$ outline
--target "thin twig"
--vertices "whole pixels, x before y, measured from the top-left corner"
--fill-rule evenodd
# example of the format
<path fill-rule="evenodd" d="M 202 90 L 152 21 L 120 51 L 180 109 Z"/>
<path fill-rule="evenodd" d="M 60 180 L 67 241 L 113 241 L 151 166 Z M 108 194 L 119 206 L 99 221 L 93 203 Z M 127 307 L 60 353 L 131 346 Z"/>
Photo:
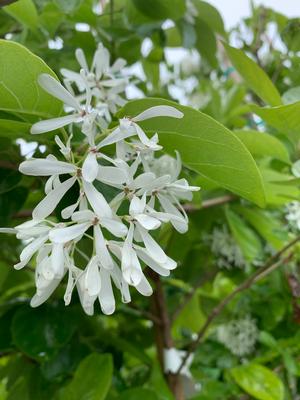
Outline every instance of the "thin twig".
<path fill-rule="evenodd" d="M 296 244 L 300 240 L 300 236 L 298 236 L 279 251 L 269 259 L 265 265 L 257 270 L 254 274 L 247 279 L 226 297 L 215 307 L 209 315 L 206 321 L 202 327 L 199 331 L 196 338 L 190 345 L 185 356 L 182 360 L 181 364 L 176 373 L 179 374 L 184 366 L 190 354 L 194 351 L 205 335 L 207 330 L 213 321 L 216 319 L 226 306 L 236 295 L 245 290 L 249 288 L 255 283 L 259 280 L 263 278 L 277 268 L 283 264 L 289 261 L 292 256 L 292 253 L 283 259 L 279 259 L 285 252 Z"/>
<path fill-rule="evenodd" d="M 204 209 L 216 206 L 225 204 L 232 201 L 236 200 L 236 197 L 232 195 L 225 195 L 223 196 L 214 198 L 203 201 L 201 205 L 185 204 L 183 207 L 186 212 L 190 213 L 198 211 L 202 209 Z"/>
<path fill-rule="evenodd" d="M 140 308 L 136 305 L 133 303 L 128 303 L 127 306 L 133 310 L 135 310 L 140 316 L 144 317 L 149 320 L 150 320 L 154 323 L 158 325 L 161 325 L 161 320 L 156 316 L 150 312 L 147 311 Z"/>

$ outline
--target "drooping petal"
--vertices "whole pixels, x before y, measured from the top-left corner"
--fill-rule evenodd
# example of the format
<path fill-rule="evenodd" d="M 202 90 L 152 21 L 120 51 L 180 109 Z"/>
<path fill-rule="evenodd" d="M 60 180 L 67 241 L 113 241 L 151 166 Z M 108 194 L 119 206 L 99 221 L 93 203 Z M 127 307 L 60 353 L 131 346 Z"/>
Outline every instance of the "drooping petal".
<path fill-rule="evenodd" d="M 88 182 L 93 182 L 96 178 L 98 174 L 99 166 L 97 159 L 97 154 L 94 152 L 89 152 L 89 153 L 84 161 L 82 168 L 82 175 L 84 179 Z"/>
<path fill-rule="evenodd" d="M 155 181 L 155 177 L 154 173 L 150 172 L 146 172 L 141 174 L 135 178 L 133 184 L 131 185 L 133 189 L 136 189 L 148 187 Z"/>
<path fill-rule="evenodd" d="M 68 115 L 61 117 L 54 118 L 45 120 L 39 121 L 32 125 L 30 132 L 32 134 L 39 134 L 52 131 L 60 128 L 70 124 L 76 122 L 78 118 L 78 114 L 71 114 L 73 115 Z"/>
<path fill-rule="evenodd" d="M 64 251 L 64 247 L 63 243 L 53 243 L 51 257 L 51 263 L 55 278 L 60 279 L 62 278 L 64 274 L 65 256 Z"/>
<path fill-rule="evenodd" d="M 39 306 L 49 299 L 49 298 L 58 286 L 61 280 L 62 279 L 53 279 L 51 282 L 50 280 L 48 286 L 43 289 L 41 293 L 40 291 L 38 295 L 37 292 L 33 297 L 30 302 L 30 306 L 34 308 L 38 307 Z"/>
<path fill-rule="evenodd" d="M 174 107 L 170 106 L 162 105 L 161 106 L 157 106 L 151 107 L 148 109 L 137 115 L 137 116 L 131 119 L 136 122 L 141 121 L 152 118 L 157 117 L 164 117 L 181 118 L 185 115 L 180 111 Z"/>
<path fill-rule="evenodd" d="M 179 233 L 183 233 L 187 232 L 188 228 L 188 222 L 187 220 L 180 212 L 171 202 L 167 197 L 161 194 L 158 194 L 157 196 L 164 211 L 170 215 L 170 222 Z M 171 218 L 173 214 L 175 218 Z"/>
<path fill-rule="evenodd" d="M 44 235 L 46 236 L 39 237 L 27 245 L 23 250 L 20 255 L 20 263 L 19 263 L 14 266 L 15 269 L 20 269 L 24 267 L 30 260 L 32 257 L 48 239 L 48 235 Z"/>
<path fill-rule="evenodd" d="M 78 237 L 81 237 L 89 227 L 91 223 L 86 223 L 76 224 L 74 225 L 62 228 L 56 228 L 51 230 L 49 234 L 49 238 L 52 242 L 57 243 L 66 243 Z"/>
<path fill-rule="evenodd" d="M 79 198 L 76 203 L 72 204 L 73 205 L 68 206 L 61 211 L 61 215 L 63 219 L 67 219 L 71 218 L 71 217 L 74 213 L 79 204 L 80 200 L 80 198 Z"/>
<path fill-rule="evenodd" d="M 59 174 L 68 174 L 75 173 L 77 169 L 75 165 L 65 162 L 55 160 L 43 159 L 32 159 L 23 162 L 20 164 L 19 169 L 20 172 L 26 175 L 37 176 L 47 176 Z"/>
<path fill-rule="evenodd" d="M 113 144 L 132 136 L 135 135 L 135 131 L 134 129 L 122 130 L 118 127 L 112 132 L 104 139 L 97 145 L 97 149 L 99 149 L 108 145 Z"/>
<path fill-rule="evenodd" d="M 14 228 L 0 228 L 0 233 L 12 234 L 16 234 L 17 232 L 18 231 Z"/>
<path fill-rule="evenodd" d="M 101 283 L 101 289 L 98 297 L 102 311 L 104 314 L 109 315 L 113 314 L 115 310 L 115 300 L 113 291 L 111 283 L 110 273 L 103 268 L 100 269 Z"/>
<path fill-rule="evenodd" d="M 86 314 L 90 316 L 94 314 L 94 303 L 97 298 L 97 295 L 91 296 L 88 293 L 86 289 L 86 278 L 85 280 L 86 271 L 84 271 L 78 278 L 78 279 L 76 284 L 81 304 Z"/>
<path fill-rule="evenodd" d="M 99 269 L 98 264 L 98 259 L 95 255 L 90 261 L 86 269 L 85 278 L 85 286 L 89 296 L 98 296 L 100 292 L 101 286 L 101 281 Z"/>
<path fill-rule="evenodd" d="M 84 191 L 89 202 L 96 214 L 100 217 L 111 217 L 112 215 L 112 211 L 109 205 L 103 195 L 90 183 L 83 180 L 83 185 Z"/>
<path fill-rule="evenodd" d="M 73 186 L 76 181 L 77 177 L 72 177 L 62 183 L 54 189 L 48 193 L 44 199 L 36 206 L 32 213 L 33 219 L 40 220 L 44 219 L 50 215 L 54 210 L 67 191 Z"/>
<path fill-rule="evenodd" d="M 142 278 L 142 270 L 138 259 L 135 252 L 132 247 L 133 233 L 134 228 L 132 223 L 130 226 L 129 231 L 123 246 L 122 251 L 122 258 L 121 262 L 122 272 L 124 278 L 127 283 L 134 286 L 138 285 Z"/>
<path fill-rule="evenodd" d="M 144 228 L 140 226 L 136 226 L 142 238 L 146 248 L 149 253 L 153 259 L 159 263 L 163 263 L 166 262 L 167 258 L 166 254 L 158 244 Z"/>
<path fill-rule="evenodd" d="M 41 74 L 38 78 L 38 82 L 41 87 L 50 94 L 76 110 L 80 110 L 80 106 L 77 100 L 60 84 L 58 80 L 48 74 Z"/>
<path fill-rule="evenodd" d="M 108 269 L 112 269 L 113 267 L 113 260 L 110 254 L 106 245 L 106 243 L 99 225 L 95 225 L 94 228 L 94 241 L 96 252 L 96 254 L 100 263 L 104 268 Z"/>
<path fill-rule="evenodd" d="M 153 290 L 147 279 L 146 279 L 144 275 L 142 275 L 142 278 L 139 284 L 135 286 L 138 292 L 142 294 L 144 296 L 151 296 L 153 292 Z"/>

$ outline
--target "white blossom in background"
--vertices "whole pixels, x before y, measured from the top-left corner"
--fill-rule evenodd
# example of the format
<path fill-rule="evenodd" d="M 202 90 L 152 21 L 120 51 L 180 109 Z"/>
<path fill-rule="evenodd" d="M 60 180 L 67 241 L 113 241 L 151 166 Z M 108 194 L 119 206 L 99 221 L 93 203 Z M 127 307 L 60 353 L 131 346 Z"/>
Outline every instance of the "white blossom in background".
<path fill-rule="evenodd" d="M 245 356 L 249 354 L 254 351 L 259 332 L 255 320 L 248 315 L 246 317 L 239 319 L 233 320 L 228 323 L 221 325 L 217 328 L 217 340 L 221 343 L 227 348 L 235 355 L 241 357 Z"/>
<path fill-rule="evenodd" d="M 184 16 L 184 19 L 190 24 L 194 25 L 195 23 L 195 19 L 198 15 L 198 11 L 194 4 L 192 0 L 186 0 L 185 5 L 186 3 L 186 12 Z"/>
<path fill-rule="evenodd" d="M 225 226 L 221 228 L 214 228 L 212 235 L 208 239 L 209 244 L 210 242 L 212 252 L 217 256 L 216 262 L 219 268 L 223 268 L 230 269 L 235 267 L 240 268 L 245 268 L 246 262 L 241 251 L 241 250 L 230 233 L 228 231 Z"/>
<path fill-rule="evenodd" d="M 20 270 L 35 259 L 36 267 L 35 271 L 36 293 L 30 302 L 33 307 L 37 307 L 48 299 L 62 281 L 66 284 L 64 299 L 66 305 L 70 304 L 73 292 L 77 290 L 82 307 L 88 315 L 92 315 L 97 300 L 104 314 L 112 314 L 116 308 L 113 286 L 119 291 L 123 303 L 131 302 L 130 289 L 131 285 L 144 296 L 151 296 L 152 289 L 144 272 L 146 265 L 161 276 L 167 276 L 177 266 L 151 234 L 164 224 L 169 223 L 182 234 L 188 230 L 188 218 L 180 202 L 192 199 L 192 193 L 200 188 L 189 185 L 188 180 L 179 177 L 182 168 L 180 155 L 176 152 L 176 159 L 165 155 L 156 158 L 157 151 L 162 150 L 157 133 L 150 138 L 140 125 L 142 121 L 157 117 L 181 119 L 184 114 L 176 108 L 164 105 L 152 107 L 136 115 L 122 118 L 113 129 L 106 129 L 111 116 L 123 103 L 118 96 L 128 81 L 122 76 L 123 60 L 119 59 L 111 67 L 108 50 L 99 45 L 90 68 L 87 63 L 83 51 L 78 48 L 76 56 L 81 68 L 80 73 L 62 70 L 68 90 L 49 74 L 40 75 L 38 82 L 45 91 L 63 102 L 67 115 L 60 117 L 37 122 L 31 127 L 31 133 L 39 134 L 76 124 L 86 138 L 78 144 L 74 143 L 72 129 L 67 137 L 54 136 L 63 161 L 50 154 L 44 159 L 30 159 L 21 163 L 19 169 L 25 175 L 48 177 L 45 186 L 45 196 L 32 212 L 32 220 L 11 229 L 1 229 L 2 233 L 14 233 L 26 244 L 15 267 Z M 56 222 L 53 214 L 63 197 L 74 187 L 78 188 L 78 198 L 61 211 L 61 221 Z M 91 251 L 87 254 L 80 249 L 80 243 L 83 239 L 91 241 Z M 117 193 L 109 202 L 106 190 L 98 188 L 109 187 Z M 85 267 L 76 265 L 79 256 L 87 261 Z M 116 153 L 108 155 L 103 152 L 108 145 Z M 109 110 L 107 116 L 102 113 L 103 109 Z"/>
<path fill-rule="evenodd" d="M 291 228 L 297 231 L 300 230 L 300 202 L 296 201 L 294 201 L 286 205 L 285 212 L 285 217 L 289 224 Z"/>

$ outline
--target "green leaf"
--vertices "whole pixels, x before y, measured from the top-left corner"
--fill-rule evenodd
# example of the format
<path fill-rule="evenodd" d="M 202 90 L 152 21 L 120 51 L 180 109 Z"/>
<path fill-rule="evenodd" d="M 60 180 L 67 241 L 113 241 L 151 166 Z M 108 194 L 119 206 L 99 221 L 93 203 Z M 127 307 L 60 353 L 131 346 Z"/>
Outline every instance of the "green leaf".
<path fill-rule="evenodd" d="M 22 308 L 17 311 L 14 317 L 12 327 L 13 342 L 22 352 L 37 360 L 44 361 L 52 357 L 59 349 L 65 345 L 72 336 L 77 326 L 77 322 L 70 310 L 66 311 L 59 308 L 55 308 L 47 305 L 34 310 L 28 306 Z"/>
<path fill-rule="evenodd" d="M 210 117 L 189 107 L 182 106 L 170 101 L 159 99 L 150 98 L 128 102 L 119 113 L 120 116 L 129 115 L 133 116 L 150 107 L 164 104 L 172 106 L 182 111 L 185 116 L 181 119 L 160 117 L 141 122 L 141 126 L 150 134 L 157 132 L 161 143 L 166 151 L 173 155 L 175 150 L 179 150 L 183 161 L 186 165 L 210 181 L 239 195 L 263 207 L 265 201 L 264 190 L 260 174 L 254 160 L 249 152 L 239 139 L 230 131 L 222 125 Z"/>
<path fill-rule="evenodd" d="M 282 382 L 274 372 L 267 368 L 261 365 L 257 364 L 249 364 L 247 365 L 233 368 L 230 372 L 237 384 L 245 391 L 256 399 L 261 400 L 284 400 L 284 387 Z"/>
<path fill-rule="evenodd" d="M 234 48 L 223 42 L 223 44 L 230 59 L 233 65 L 239 73 L 243 78 L 248 86 L 262 99 L 268 104 L 275 106 L 282 104 L 281 98 L 279 93 L 274 85 L 270 79 L 264 71 L 251 59 L 241 50 Z"/>
<path fill-rule="evenodd" d="M 122 393 L 118 398 L 120 399 L 118 400 L 159 400 L 159 398 L 155 393 L 155 392 L 149 389 L 139 388 L 135 388 L 133 389 L 127 390 Z"/>
<path fill-rule="evenodd" d="M 297 141 L 300 137 L 300 101 L 295 103 L 271 108 L 263 108 L 256 105 L 251 105 L 252 111 L 263 119 L 267 123 L 271 126 L 275 128 L 281 133 L 285 134 L 291 139 Z"/>
<path fill-rule="evenodd" d="M 72 380 L 62 391 L 61 399 L 68 400 L 103 400 L 106 396 L 112 381 L 113 369 L 113 364 L 111 354 L 102 354 L 92 353 L 83 360 L 79 365 Z"/>
<path fill-rule="evenodd" d="M 234 209 L 235 210 L 244 217 L 249 224 L 252 225 L 261 236 L 276 249 L 280 249 L 288 238 L 287 233 L 283 232 L 282 227 L 279 221 L 272 216 L 268 214 L 264 211 L 259 209 L 252 209 L 248 207 L 240 206 L 235 206 Z"/>
<path fill-rule="evenodd" d="M 31 126 L 32 125 L 26 122 L 18 121 L 6 119 L 0 119 L 0 137 L 8 137 L 12 138 L 17 139 L 21 137 L 26 138 L 32 140 L 32 136 L 30 135 L 29 130 Z"/>
<path fill-rule="evenodd" d="M 254 130 L 236 130 L 233 131 L 244 144 L 250 152 L 255 158 L 262 158 L 267 156 L 269 157 L 276 158 L 287 163 L 290 163 L 289 153 L 283 143 L 275 137 L 267 133 Z"/>
<path fill-rule="evenodd" d="M 133 0 L 135 7 L 143 14 L 149 18 L 149 17 L 155 20 L 163 20 L 168 18 L 174 20 L 176 20 L 180 18 L 184 15 L 186 8 L 184 0 L 163 0 L 165 1 L 157 0 L 146 1 L 144 0 Z"/>
<path fill-rule="evenodd" d="M 20 44 L 10 41 L 4 40 L 0 40 L 0 110 L 20 113 L 31 114 L 47 118 L 60 115 L 62 107 L 62 102 L 48 94 L 38 85 L 37 80 L 38 76 L 42 73 L 47 73 L 56 77 L 53 71 L 42 60 Z"/>
<path fill-rule="evenodd" d="M 298 184 L 298 180 L 293 178 L 291 182 L 292 176 L 285 174 L 266 168 L 261 168 L 261 172 L 264 182 L 265 191 L 267 204 L 272 205 L 283 205 L 290 201 L 294 200 L 298 200 L 300 196 L 300 191 L 296 186 L 295 188 L 295 183 Z"/>
<path fill-rule="evenodd" d="M 226 217 L 230 228 L 234 237 L 242 252 L 244 256 L 247 261 L 252 261 L 257 258 L 262 254 L 262 246 L 261 242 L 256 234 L 238 215 L 228 208 L 226 210 Z"/>
<path fill-rule="evenodd" d="M 226 36 L 223 20 L 220 14 L 217 9 L 210 4 L 204 1 L 194 0 L 193 2 L 198 12 L 198 17 L 207 23 L 208 26 L 214 31 L 218 33 L 223 36 Z"/>
<path fill-rule="evenodd" d="M 203 58 L 205 58 L 213 68 L 217 68 L 218 64 L 217 57 L 216 59 L 217 44 L 215 36 L 213 32 L 207 23 L 203 19 L 196 18 L 195 23 L 195 29 L 197 37 L 196 46 L 197 49 Z"/>
<path fill-rule="evenodd" d="M 31 0 L 18 0 L 17 2 L 8 6 L 4 7 L 5 11 L 19 22 L 28 28 L 35 30 L 37 28 L 38 24 L 38 16 L 36 8 L 34 2 Z"/>

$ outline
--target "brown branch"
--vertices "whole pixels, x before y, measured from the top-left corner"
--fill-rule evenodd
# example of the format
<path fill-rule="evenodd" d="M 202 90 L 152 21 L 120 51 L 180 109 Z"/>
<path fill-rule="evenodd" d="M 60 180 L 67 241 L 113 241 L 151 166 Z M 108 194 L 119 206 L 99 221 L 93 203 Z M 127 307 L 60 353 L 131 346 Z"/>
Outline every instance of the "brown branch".
<path fill-rule="evenodd" d="M 236 200 L 236 196 L 230 195 L 225 195 L 223 196 L 214 198 L 203 201 L 201 205 L 198 206 L 193 204 L 186 204 L 183 206 L 185 211 L 189 213 L 195 212 L 204 209 L 216 206 L 225 204 L 232 201 Z"/>
<path fill-rule="evenodd" d="M 159 318 L 155 315 L 150 312 L 147 311 L 140 308 L 136 305 L 133 303 L 128 303 L 127 306 L 133 310 L 135 310 L 140 316 L 145 318 L 149 320 L 158 325 L 161 325 L 161 322 Z"/>
<path fill-rule="evenodd" d="M 27 218 L 32 216 L 32 211 L 34 210 L 28 210 L 24 209 L 26 210 L 22 210 L 13 215 L 13 218 Z"/>
<path fill-rule="evenodd" d="M 281 260 L 280 258 L 285 252 L 296 244 L 300 240 L 300 236 L 298 236 L 279 251 L 269 259 L 265 265 L 257 270 L 254 274 L 247 279 L 219 303 L 212 311 L 209 315 L 206 321 L 199 331 L 195 340 L 189 346 L 186 354 L 182 360 L 181 364 L 177 371 L 179 375 L 189 356 L 197 347 L 200 344 L 212 322 L 216 319 L 226 306 L 236 295 L 245 290 L 249 288 L 255 283 L 266 276 L 274 270 L 283 264 L 287 263 L 292 257 L 293 253 L 289 254 L 288 256 Z"/>
<path fill-rule="evenodd" d="M 0 160 L 0 168 L 10 169 L 14 170 L 18 170 L 19 166 L 18 164 L 15 164 L 9 161 L 5 160 Z"/>
<path fill-rule="evenodd" d="M 164 359 L 164 349 L 171 349 L 174 345 L 173 339 L 171 333 L 171 323 L 167 308 L 165 296 L 160 278 L 158 274 L 148 269 L 147 274 L 155 284 L 155 289 L 152 298 L 152 313 L 156 315 L 161 322 L 158 326 L 155 322 L 154 326 L 155 330 L 155 339 L 158 356 L 159 361 L 169 387 L 173 394 L 176 400 L 184 400 L 184 396 L 182 384 L 180 376 L 178 374 L 174 374 L 170 372 L 165 372 Z"/>

